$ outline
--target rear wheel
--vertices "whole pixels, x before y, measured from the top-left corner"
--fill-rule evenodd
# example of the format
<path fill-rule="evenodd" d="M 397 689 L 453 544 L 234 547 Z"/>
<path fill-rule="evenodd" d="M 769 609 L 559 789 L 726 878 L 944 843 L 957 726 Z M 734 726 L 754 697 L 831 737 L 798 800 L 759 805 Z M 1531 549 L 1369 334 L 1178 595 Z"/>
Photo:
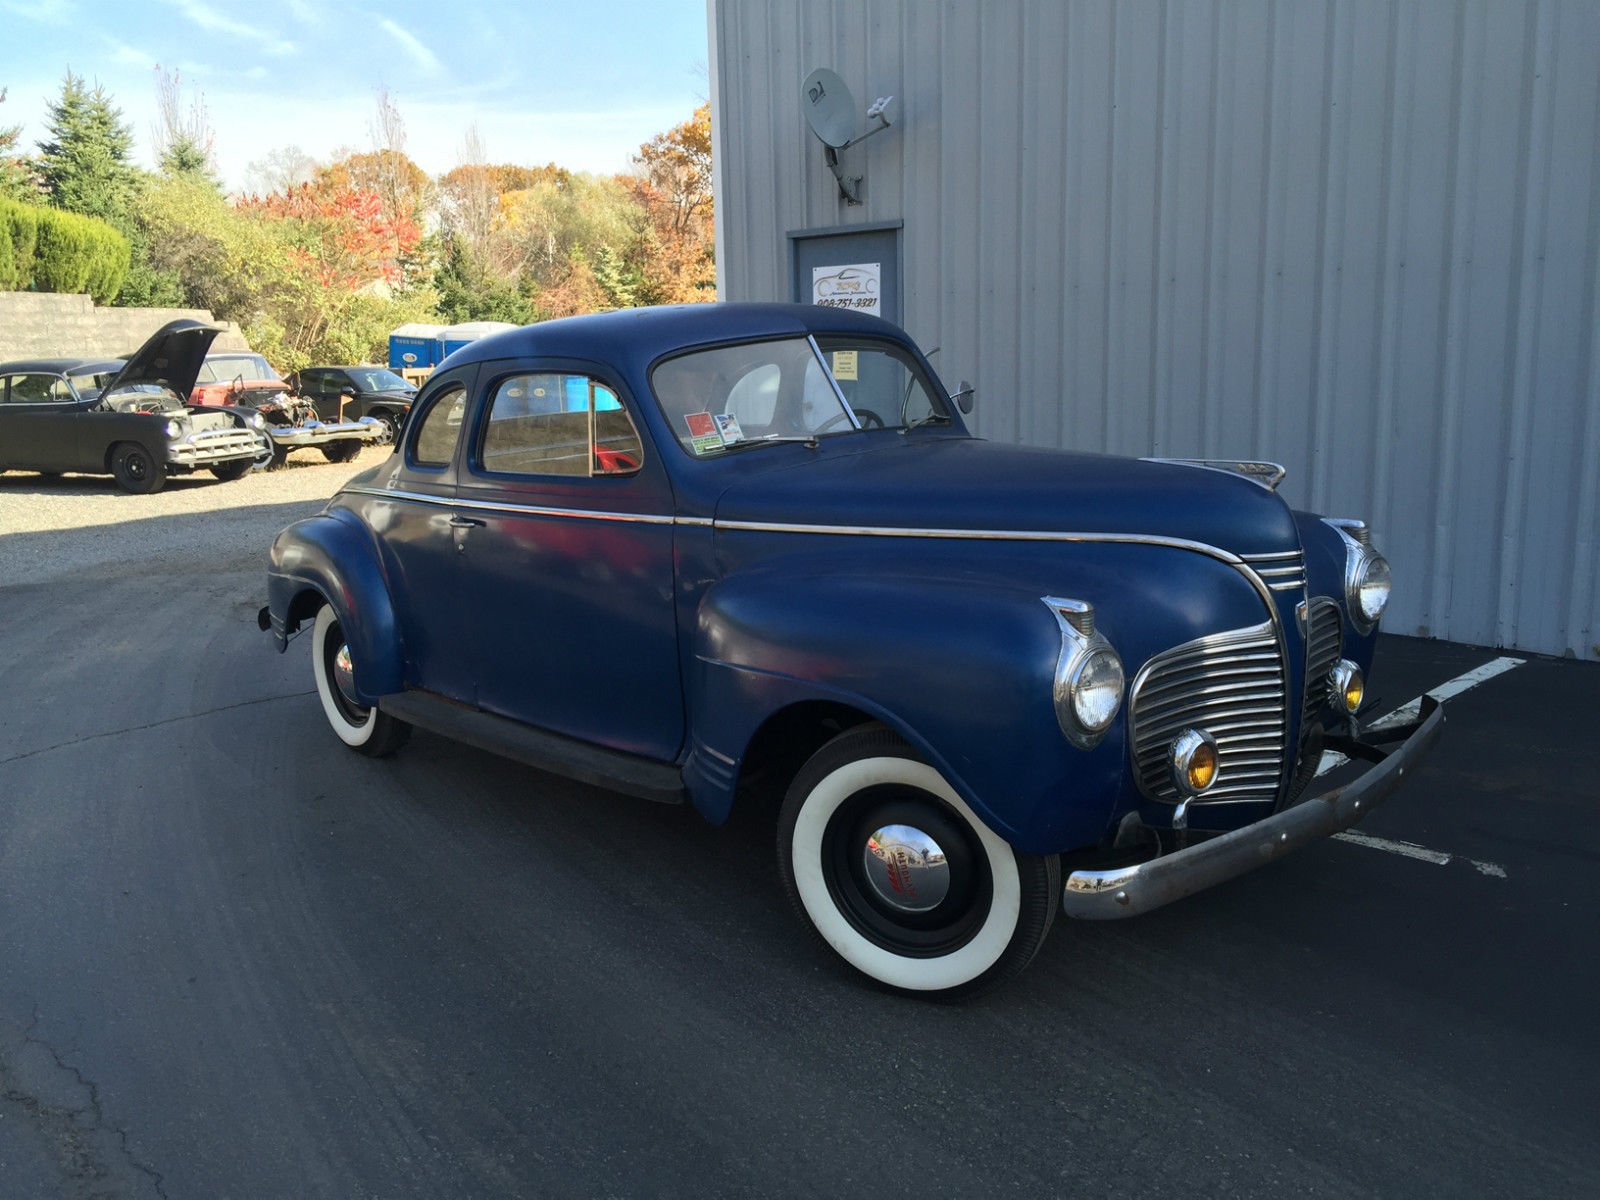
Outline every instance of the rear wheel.
<path fill-rule="evenodd" d="M 136 443 L 120 443 L 114 448 L 111 458 L 111 469 L 117 484 L 126 491 L 136 494 L 149 494 L 160 490 L 166 481 L 166 464 L 157 462 L 146 448 Z"/>
<path fill-rule="evenodd" d="M 331 607 L 326 605 L 318 611 L 313 631 L 313 668 L 319 697 L 330 726 L 341 741 L 358 752 L 371 757 L 382 757 L 393 753 L 408 739 L 411 726 L 382 712 L 377 707 L 364 705 L 355 695 L 350 652 L 339 622 Z"/>
<path fill-rule="evenodd" d="M 909 745 L 886 728 L 874 725 L 845 732 L 820 749 L 799 772 L 784 801 L 778 827 L 779 874 L 796 910 L 825 944 L 855 969 L 894 989 L 953 998 L 989 990 L 1022 970 L 1045 941 L 1062 897 L 1059 859 L 1017 852 L 983 824 L 937 771 L 919 759 Z"/>
<path fill-rule="evenodd" d="M 361 443 L 353 438 L 324 444 L 321 448 L 321 452 L 329 462 L 338 463 L 348 462 L 356 458 L 361 449 Z"/>

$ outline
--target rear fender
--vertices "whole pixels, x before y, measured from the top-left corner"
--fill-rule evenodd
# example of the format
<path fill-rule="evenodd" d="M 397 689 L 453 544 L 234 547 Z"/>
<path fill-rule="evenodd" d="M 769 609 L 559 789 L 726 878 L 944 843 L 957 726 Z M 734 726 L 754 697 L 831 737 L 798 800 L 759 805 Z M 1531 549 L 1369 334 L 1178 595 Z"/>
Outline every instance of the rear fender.
<path fill-rule="evenodd" d="M 341 510 L 333 510 L 293 524 L 279 534 L 272 547 L 268 581 L 268 606 L 271 630 L 281 653 L 286 647 L 289 637 L 325 603 L 333 608 L 350 649 L 357 697 L 367 704 L 375 703 L 380 696 L 402 690 L 403 652 L 400 633 L 386 579 L 363 526 Z"/>

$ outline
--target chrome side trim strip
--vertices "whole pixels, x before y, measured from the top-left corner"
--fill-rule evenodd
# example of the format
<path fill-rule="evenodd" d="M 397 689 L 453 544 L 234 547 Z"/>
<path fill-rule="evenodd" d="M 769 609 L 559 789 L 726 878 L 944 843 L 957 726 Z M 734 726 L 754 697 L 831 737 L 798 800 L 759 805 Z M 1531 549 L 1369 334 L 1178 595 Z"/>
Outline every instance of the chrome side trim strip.
<path fill-rule="evenodd" d="M 390 499 L 402 499 L 442 507 L 564 518 L 662 525 L 672 525 L 680 523 L 678 518 L 667 515 L 615 512 L 596 510 L 559 508 L 479 501 L 461 497 L 445 497 L 404 491 L 361 487 L 346 487 L 344 492 Z"/>

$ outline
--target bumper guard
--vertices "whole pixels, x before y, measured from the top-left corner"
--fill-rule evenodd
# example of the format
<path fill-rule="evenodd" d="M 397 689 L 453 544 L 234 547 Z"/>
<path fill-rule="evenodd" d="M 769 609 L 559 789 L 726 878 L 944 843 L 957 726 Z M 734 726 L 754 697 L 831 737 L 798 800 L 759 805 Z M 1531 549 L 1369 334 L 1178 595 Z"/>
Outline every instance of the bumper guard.
<path fill-rule="evenodd" d="M 1351 827 L 1390 796 L 1437 740 L 1445 719 L 1439 701 L 1424 696 L 1418 720 L 1402 727 L 1386 727 L 1366 740 L 1330 738 L 1330 748 L 1378 764 L 1347 785 L 1303 801 L 1248 826 L 1137 865 L 1103 870 L 1073 870 L 1064 884 L 1063 910 L 1067 916 L 1083 919 L 1118 919 L 1145 913 L 1274 861 L 1305 845 Z M 1380 747 L 1404 738 L 1403 744 L 1386 753 Z"/>

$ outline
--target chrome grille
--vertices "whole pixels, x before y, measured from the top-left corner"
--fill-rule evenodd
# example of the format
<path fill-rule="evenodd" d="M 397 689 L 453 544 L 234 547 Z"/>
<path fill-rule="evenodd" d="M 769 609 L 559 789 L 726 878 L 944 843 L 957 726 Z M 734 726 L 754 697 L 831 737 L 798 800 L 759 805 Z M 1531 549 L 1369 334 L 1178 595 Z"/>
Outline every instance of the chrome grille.
<path fill-rule="evenodd" d="M 1279 592 L 1303 589 L 1306 585 L 1304 553 L 1296 551 L 1257 555 L 1242 555 L 1243 560 L 1258 574 L 1271 590 Z"/>
<path fill-rule="evenodd" d="M 1167 753 L 1174 736 L 1188 728 L 1202 728 L 1215 738 L 1220 756 L 1218 780 L 1195 803 L 1202 804 L 1274 801 L 1281 781 L 1287 735 L 1286 680 L 1273 624 L 1264 624 L 1207 636 L 1153 656 L 1138 673 L 1129 696 L 1130 734 L 1135 775 L 1142 793 L 1154 800 L 1174 804 L 1181 798 L 1168 770 Z"/>
<path fill-rule="evenodd" d="M 1320 597 L 1309 601 L 1305 625 L 1306 655 L 1306 680 L 1302 729 L 1307 728 L 1329 698 L 1329 676 L 1342 654 L 1342 624 L 1337 602 L 1327 597 Z"/>

